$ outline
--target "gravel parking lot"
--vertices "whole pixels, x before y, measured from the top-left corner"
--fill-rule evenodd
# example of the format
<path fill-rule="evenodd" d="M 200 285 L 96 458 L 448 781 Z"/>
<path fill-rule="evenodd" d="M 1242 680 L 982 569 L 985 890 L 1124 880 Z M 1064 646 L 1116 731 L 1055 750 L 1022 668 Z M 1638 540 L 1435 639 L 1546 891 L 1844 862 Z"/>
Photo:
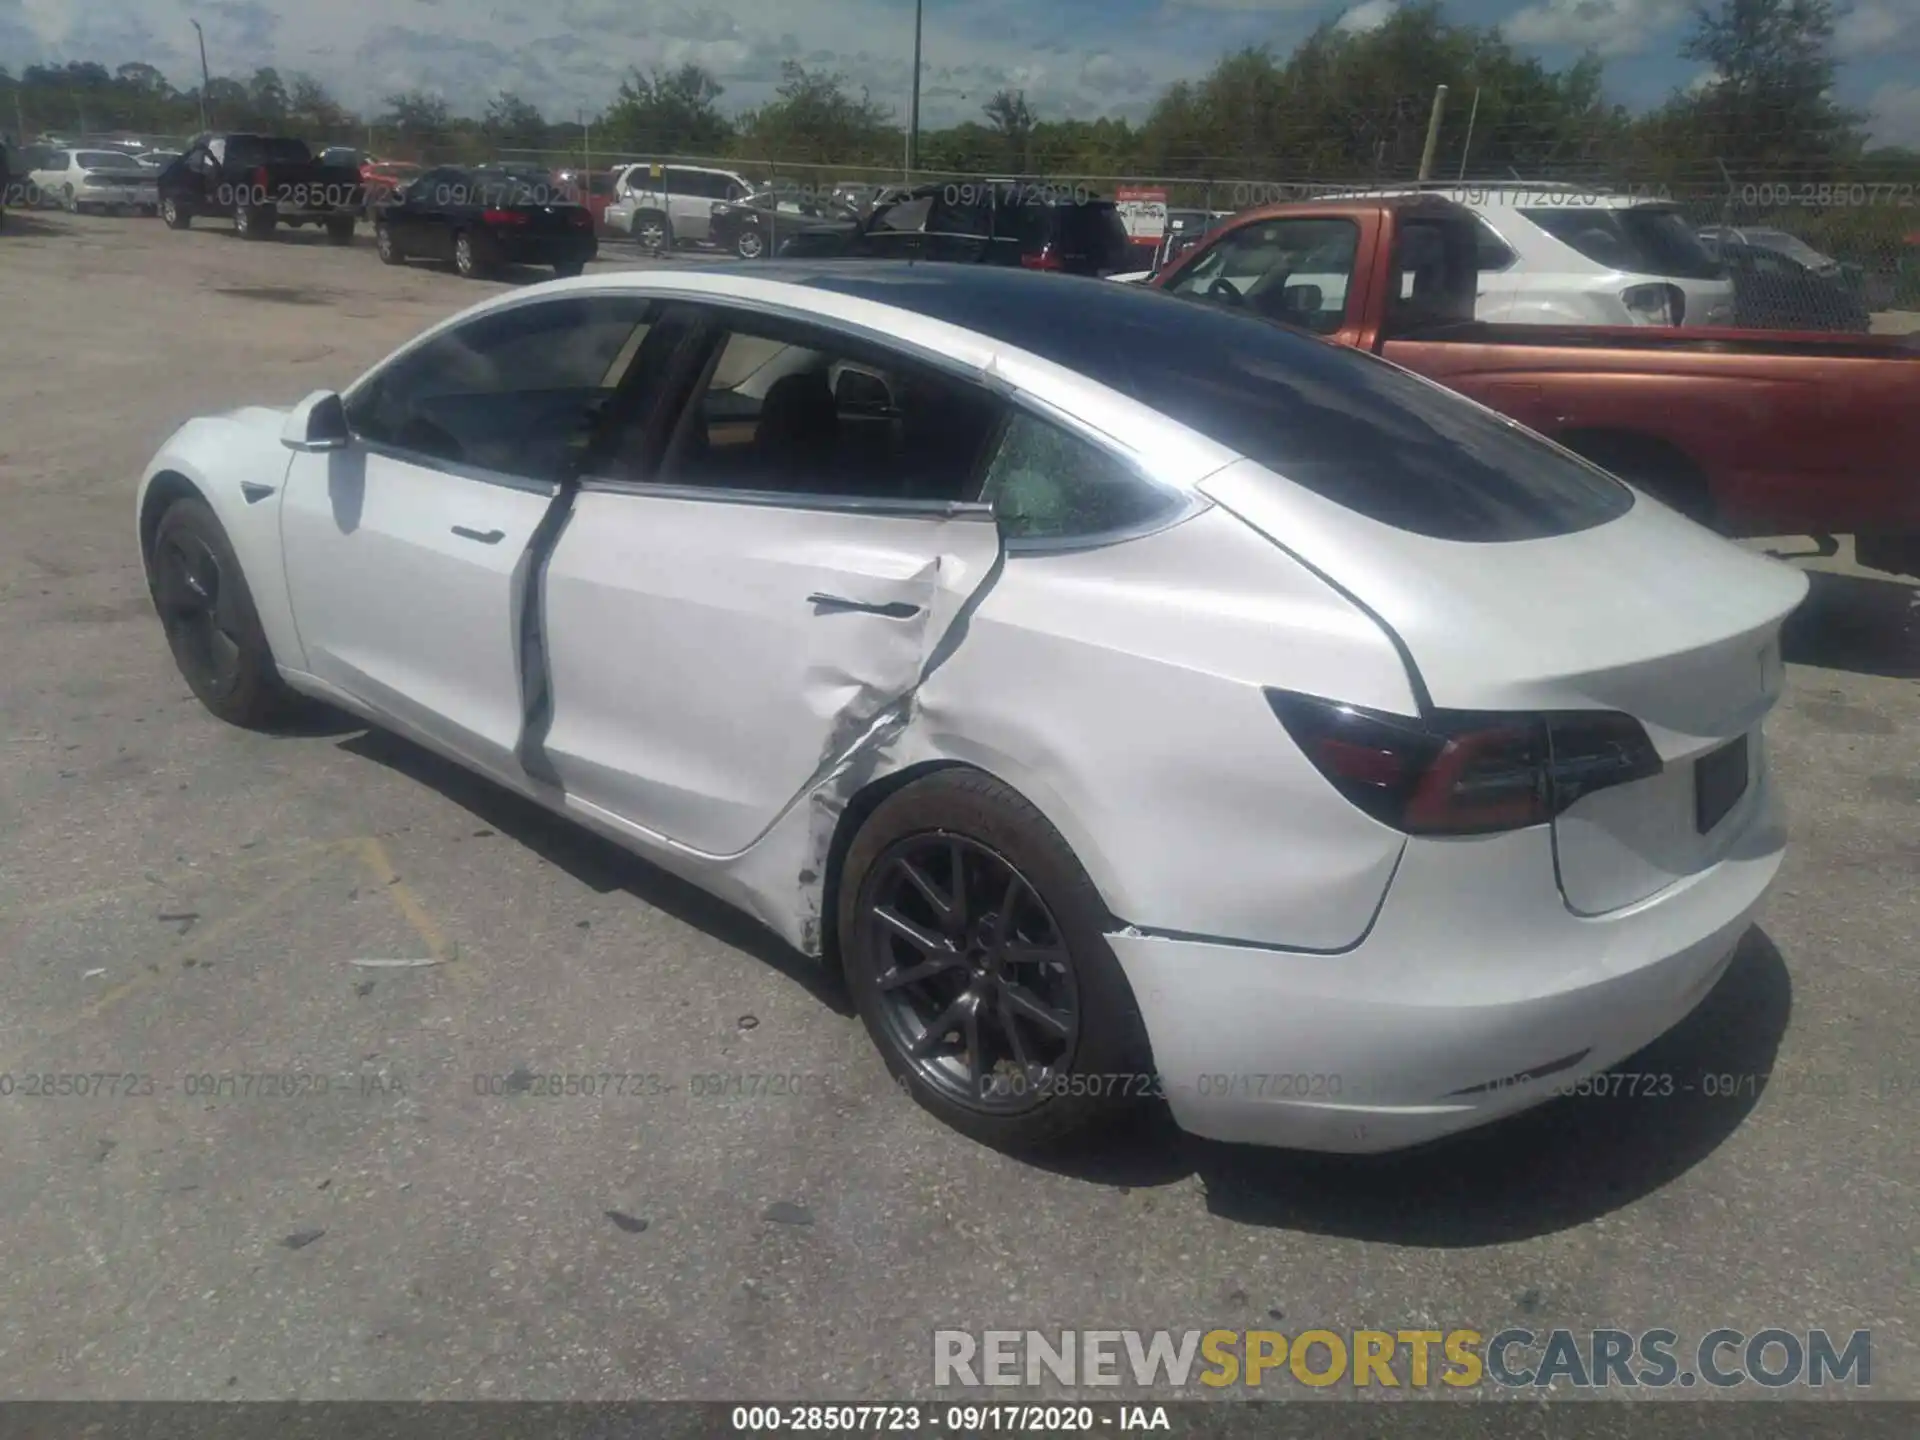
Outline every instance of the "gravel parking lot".
<path fill-rule="evenodd" d="M 1796 842 L 1762 924 L 1704 1007 L 1624 1070 L 1676 1077 L 1672 1096 L 1572 1100 L 1417 1155 L 1337 1162 L 1193 1143 L 1150 1123 L 1126 1146 L 1045 1169 L 990 1153 L 941 1128 L 897 1093 L 837 990 L 740 916 L 407 744 L 342 722 L 270 738 L 223 727 L 194 703 L 170 661 L 134 554 L 132 498 L 141 465 L 192 414 L 342 386 L 407 336 L 498 287 L 376 262 L 365 232 L 346 250 L 307 230 L 248 245 L 215 224 L 176 234 L 156 222 L 10 213 L 0 242 L 0 653 L 6 658 L 0 816 L 0 1393 L 17 1398 L 675 1398 L 930 1395 L 933 1328 L 1473 1328 L 1872 1329 L 1876 1394 L 1920 1399 L 1915 1328 L 1920 1031 L 1920 596 L 1910 587 L 1826 561 L 1790 636 L 1791 688 L 1771 730 Z M 145 1076 L 132 1096 L 27 1095 L 28 1075 Z M 634 1076 L 625 1095 L 544 1096 L 532 1077 L 578 1073 Z M 783 1076 L 776 1093 L 699 1094 L 702 1076 Z M 196 1077 L 264 1076 L 249 1095 Z"/>

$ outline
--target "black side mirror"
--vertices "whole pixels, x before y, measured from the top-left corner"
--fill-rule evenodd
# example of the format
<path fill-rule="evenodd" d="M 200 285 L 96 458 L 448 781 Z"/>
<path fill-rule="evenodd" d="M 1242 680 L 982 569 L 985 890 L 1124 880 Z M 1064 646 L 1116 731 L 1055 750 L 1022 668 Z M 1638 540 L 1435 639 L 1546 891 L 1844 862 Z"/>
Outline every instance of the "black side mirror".
<path fill-rule="evenodd" d="M 351 437 L 341 398 L 336 392 L 318 391 L 310 395 L 292 410 L 283 429 L 282 443 L 291 449 L 303 451 L 323 451 L 344 448 L 350 441 Z"/>

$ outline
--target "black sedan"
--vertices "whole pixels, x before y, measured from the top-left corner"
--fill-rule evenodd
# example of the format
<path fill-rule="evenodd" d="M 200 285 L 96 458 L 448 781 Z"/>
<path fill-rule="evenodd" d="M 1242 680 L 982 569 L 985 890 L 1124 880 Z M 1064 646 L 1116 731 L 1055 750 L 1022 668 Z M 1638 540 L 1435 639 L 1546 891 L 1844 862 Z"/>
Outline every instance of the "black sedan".
<path fill-rule="evenodd" d="M 1752 328 L 1813 330 L 1864 333 L 1871 331 L 1871 314 L 1859 291 L 1834 261 L 1816 267 L 1779 248 L 1720 236 L 1703 237 L 1703 244 L 1725 267 L 1735 287 L 1735 324 Z"/>
<path fill-rule="evenodd" d="M 735 201 L 715 201 L 712 207 L 708 237 L 711 244 L 749 261 L 773 255 L 787 237 L 825 221 L 848 219 L 854 211 L 848 206 L 783 199 L 777 190 L 764 190 Z"/>
<path fill-rule="evenodd" d="M 543 172 L 519 172 L 477 167 L 438 167 L 421 174 L 401 195 L 378 207 L 375 224 L 376 246 L 384 262 L 398 265 L 412 258 L 451 260 L 461 275 L 480 279 L 508 265 L 550 265 L 560 277 L 577 276 L 598 251 L 591 211 Z"/>

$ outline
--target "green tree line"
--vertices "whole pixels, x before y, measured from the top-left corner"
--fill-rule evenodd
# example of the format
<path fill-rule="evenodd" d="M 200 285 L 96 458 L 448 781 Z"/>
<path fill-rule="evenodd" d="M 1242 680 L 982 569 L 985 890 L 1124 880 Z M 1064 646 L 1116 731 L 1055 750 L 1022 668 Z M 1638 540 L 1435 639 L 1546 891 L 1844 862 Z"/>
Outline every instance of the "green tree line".
<path fill-rule="evenodd" d="M 1868 146 L 1863 117 L 1834 103 L 1833 0 L 1724 0 L 1697 11 L 1682 51 L 1714 77 L 1639 115 L 1607 99 L 1601 62 L 1591 55 L 1559 71 L 1517 50 L 1496 30 L 1451 22 L 1438 0 L 1411 0 L 1377 29 L 1352 35 L 1324 25 L 1287 54 L 1259 46 L 1226 55 L 1204 76 L 1167 85 L 1143 120 L 1046 118 L 1020 91 L 997 92 L 974 119 L 920 133 L 917 169 L 935 173 L 1344 182 L 1415 177 L 1437 86 L 1449 87 L 1434 169 L 1436 178 L 1560 178 L 1699 188 L 1818 178 L 1894 182 L 1920 177 L 1920 153 Z M 554 121 L 517 94 L 499 93 L 476 115 L 454 113 L 447 100 L 423 90 L 391 95 L 374 114 L 354 114 L 312 75 L 265 69 L 179 91 L 151 64 L 29 66 L 17 77 L 0 70 L 0 127 L 23 133 L 129 131 L 183 136 L 199 128 L 202 103 L 213 126 L 295 132 L 317 141 L 355 144 L 392 158 L 472 160 L 510 150 L 605 160 L 615 155 L 710 156 L 764 165 L 898 173 L 906 148 L 898 114 L 832 71 L 788 61 L 773 99 L 747 111 L 729 110 L 723 84 L 697 64 L 630 74 L 606 106 L 584 123 Z"/>

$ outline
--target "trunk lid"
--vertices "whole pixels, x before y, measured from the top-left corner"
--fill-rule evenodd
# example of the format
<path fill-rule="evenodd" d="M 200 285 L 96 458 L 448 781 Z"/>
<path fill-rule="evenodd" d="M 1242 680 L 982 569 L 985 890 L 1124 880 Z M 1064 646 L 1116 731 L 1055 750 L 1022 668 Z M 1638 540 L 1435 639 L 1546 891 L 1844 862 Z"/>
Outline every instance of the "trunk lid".
<path fill-rule="evenodd" d="M 1204 484 L 1206 493 L 1364 604 L 1398 637 L 1435 708 L 1482 711 L 1611 710 L 1639 719 L 1664 763 L 1661 774 L 1585 795 L 1553 823 L 1557 867 L 1566 904 L 1577 913 L 1597 914 L 1636 902 L 1718 861 L 1762 803 L 1766 777 L 1759 725 L 1783 688 L 1779 627 L 1807 593 L 1807 578 L 1786 565 L 1746 552 L 1643 495 L 1621 516 L 1571 533 L 1511 541 L 1475 542 L 1435 538 L 1367 517 L 1243 459 Z M 1746 757 L 1720 751 L 1745 739 Z"/>

